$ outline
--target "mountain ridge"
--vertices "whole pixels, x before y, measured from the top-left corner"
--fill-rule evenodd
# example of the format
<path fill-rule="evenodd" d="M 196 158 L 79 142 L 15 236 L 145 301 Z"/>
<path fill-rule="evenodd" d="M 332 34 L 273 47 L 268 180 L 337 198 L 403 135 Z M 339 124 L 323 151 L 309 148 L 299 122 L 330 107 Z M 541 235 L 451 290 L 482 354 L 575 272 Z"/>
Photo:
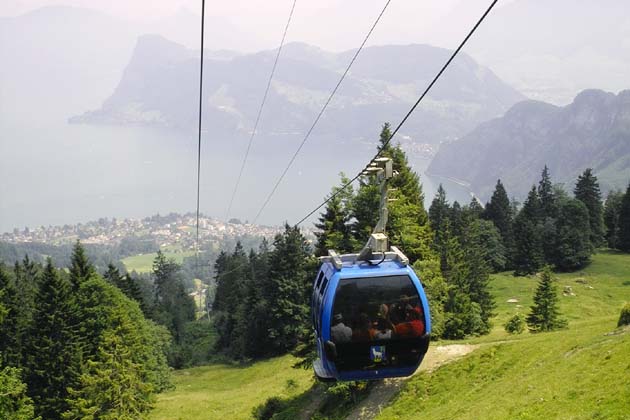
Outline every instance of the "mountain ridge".
<path fill-rule="evenodd" d="M 358 58 L 318 127 L 321 134 L 334 133 L 355 138 L 373 137 L 384 121 L 394 121 L 404 114 L 450 54 L 450 50 L 419 44 L 366 47 Z M 172 128 L 195 127 L 197 107 L 196 103 L 198 71 L 198 51 L 188 50 L 156 34 L 139 38 L 131 59 L 118 86 L 101 108 L 69 119 L 72 123 L 157 125 Z M 415 138 L 418 142 L 434 144 L 461 136 L 480 122 L 502 114 L 511 105 L 525 98 L 520 93 L 504 83 L 490 70 L 480 65 L 470 57 L 463 55 L 456 59 L 443 79 L 436 86 L 418 112 L 405 128 L 405 134 Z M 285 46 L 273 81 L 260 131 L 270 134 L 281 132 L 304 132 L 336 83 L 355 49 L 335 54 L 304 43 L 290 43 Z M 266 50 L 252 54 L 224 54 L 219 57 L 210 50 L 204 68 L 204 122 L 226 133 L 250 132 L 276 50 Z"/>
<path fill-rule="evenodd" d="M 561 107 L 538 101 L 529 100 L 516 104 L 501 117 L 484 123 L 459 140 L 442 145 L 426 172 L 432 175 L 453 177 L 468 183 L 471 189 L 483 199 L 489 199 L 497 179 L 501 179 L 509 193 L 523 199 L 531 185 L 532 180 L 537 180 L 544 165 L 548 165 L 554 179 L 571 190 L 578 175 L 587 167 L 591 167 L 599 177 L 603 192 L 624 188 L 630 179 L 630 90 L 624 90 L 616 94 L 595 89 L 587 89 L 577 95 L 571 104 Z"/>

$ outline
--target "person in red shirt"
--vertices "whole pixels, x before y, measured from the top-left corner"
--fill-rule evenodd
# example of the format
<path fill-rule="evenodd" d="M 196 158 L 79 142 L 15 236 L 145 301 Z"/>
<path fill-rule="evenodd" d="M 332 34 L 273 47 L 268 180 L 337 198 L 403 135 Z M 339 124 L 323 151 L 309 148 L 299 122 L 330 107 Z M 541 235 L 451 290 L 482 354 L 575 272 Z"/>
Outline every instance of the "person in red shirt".
<path fill-rule="evenodd" d="M 425 331 L 425 326 L 422 318 L 422 310 L 418 307 L 412 307 L 411 305 L 407 305 L 405 309 L 405 321 L 395 325 L 395 332 L 398 337 L 403 338 L 414 338 L 422 336 Z"/>

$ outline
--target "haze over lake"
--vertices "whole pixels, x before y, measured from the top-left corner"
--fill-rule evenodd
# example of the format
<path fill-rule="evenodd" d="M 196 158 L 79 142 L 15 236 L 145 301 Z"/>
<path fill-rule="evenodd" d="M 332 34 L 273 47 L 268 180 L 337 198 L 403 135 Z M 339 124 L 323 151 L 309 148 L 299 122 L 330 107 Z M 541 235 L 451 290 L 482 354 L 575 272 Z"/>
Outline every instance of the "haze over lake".
<path fill-rule="evenodd" d="M 0 120 L 4 134 L 0 146 L 0 197 L 0 231 L 6 231 L 17 227 L 72 223 L 103 217 L 143 217 L 157 213 L 194 211 L 195 206 L 197 137 L 193 129 L 189 132 L 163 130 L 140 127 L 116 127 L 67 124 L 63 118 L 34 120 L 4 113 Z M 355 174 L 374 152 L 375 145 L 359 144 L 342 139 L 314 137 L 309 140 L 259 221 L 266 224 L 294 223 L 320 202 L 338 180 L 339 171 Z M 231 217 L 251 221 L 303 136 L 303 134 L 256 138 Z M 202 157 L 201 208 L 203 213 L 220 218 L 224 217 L 247 141 L 247 137 L 215 139 L 207 130 L 203 136 Z M 425 196 L 430 200 L 434 192 L 433 182 L 423 176 Z M 417 158 L 413 163 L 421 172 L 428 162 Z M 467 202 L 465 191 L 460 191 L 458 198 Z M 452 184 L 449 193 L 457 188 Z"/>

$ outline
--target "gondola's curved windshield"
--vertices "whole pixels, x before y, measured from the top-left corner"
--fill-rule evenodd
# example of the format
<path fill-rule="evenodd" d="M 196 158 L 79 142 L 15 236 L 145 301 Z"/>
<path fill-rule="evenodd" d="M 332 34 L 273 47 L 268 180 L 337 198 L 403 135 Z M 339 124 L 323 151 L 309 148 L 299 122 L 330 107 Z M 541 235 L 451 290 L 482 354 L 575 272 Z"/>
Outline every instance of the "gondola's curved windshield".
<path fill-rule="evenodd" d="M 331 338 L 337 349 L 337 366 L 338 370 L 377 369 L 387 366 L 403 367 L 417 364 L 421 355 L 419 351 L 419 341 L 425 332 L 425 319 L 419 295 L 408 274 L 396 276 L 356 278 L 352 279 L 341 279 L 335 294 L 331 326 Z"/>

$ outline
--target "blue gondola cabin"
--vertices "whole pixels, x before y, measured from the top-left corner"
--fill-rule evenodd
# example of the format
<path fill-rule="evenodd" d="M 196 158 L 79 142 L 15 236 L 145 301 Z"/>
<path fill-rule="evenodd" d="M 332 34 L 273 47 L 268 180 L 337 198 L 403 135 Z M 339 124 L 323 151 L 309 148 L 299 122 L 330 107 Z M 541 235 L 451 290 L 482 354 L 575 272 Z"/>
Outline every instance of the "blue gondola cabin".
<path fill-rule="evenodd" d="M 431 327 L 428 302 L 419 278 L 409 266 L 407 258 L 393 246 L 392 251 L 382 254 L 382 260 L 375 262 L 357 260 L 357 254 L 339 256 L 332 252 L 330 256 L 322 258 L 322 264 L 313 285 L 312 306 L 312 320 L 317 339 L 318 358 L 314 364 L 315 375 L 322 381 L 340 380 L 344 381 L 377 379 L 391 377 L 409 376 L 416 371 L 428 349 Z"/>

